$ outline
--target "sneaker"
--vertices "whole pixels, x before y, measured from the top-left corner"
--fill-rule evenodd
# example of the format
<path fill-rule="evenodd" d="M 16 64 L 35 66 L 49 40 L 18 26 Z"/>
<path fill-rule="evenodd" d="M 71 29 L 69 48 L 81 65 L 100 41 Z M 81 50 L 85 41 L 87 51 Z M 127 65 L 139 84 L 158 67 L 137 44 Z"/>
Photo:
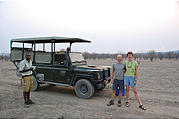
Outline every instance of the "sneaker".
<path fill-rule="evenodd" d="M 106 105 L 108 106 L 114 105 L 114 100 L 110 100 L 109 103 L 109 104 Z"/>
<path fill-rule="evenodd" d="M 143 105 L 140 105 L 139 108 L 143 110 L 146 110 L 146 107 L 145 109 Z"/>
<path fill-rule="evenodd" d="M 129 107 L 130 106 L 129 102 L 126 102 L 126 107 Z"/>
<path fill-rule="evenodd" d="M 24 104 L 24 108 L 29 108 L 29 105 L 26 101 Z"/>
<path fill-rule="evenodd" d="M 123 106 L 121 104 L 121 100 L 119 100 L 118 103 L 118 107 L 119 107 Z"/>
<path fill-rule="evenodd" d="M 33 102 L 30 98 L 28 101 L 28 104 L 35 104 L 35 102 Z"/>

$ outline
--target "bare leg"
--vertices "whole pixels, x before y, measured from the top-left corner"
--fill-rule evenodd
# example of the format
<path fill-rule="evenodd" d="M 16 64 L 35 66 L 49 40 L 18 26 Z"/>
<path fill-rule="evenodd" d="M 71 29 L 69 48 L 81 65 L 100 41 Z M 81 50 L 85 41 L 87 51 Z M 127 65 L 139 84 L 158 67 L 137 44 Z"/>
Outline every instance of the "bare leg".
<path fill-rule="evenodd" d="M 113 90 L 112 95 L 112 99 L 114 99 L 116 91 L 117 90 Z"/>
<path fill-rule="evenodd" d="M 129 101 L 129 96 L 130 86 L 128 84 L 126 87 L 126 99 L 128 103 Z"/>
<path fill-rule="evenodd" d="M 133 92 L 135 96 L 135 97 L 137 100 L 140 106 L 141 104 L 142 106 L 142 103 L 138 95 L 137 88 L 136 87 L 132 87 Z"/>
<path fill-rule="evenodd" d="M 119 91 L 119 100 L 123 99 L 122 98 L 122 91 Z"/>
<path fill-rule="evenodd" d="M 26 103 L 28 100 L 28 92 L 23 92 L 24 100 Z"/>

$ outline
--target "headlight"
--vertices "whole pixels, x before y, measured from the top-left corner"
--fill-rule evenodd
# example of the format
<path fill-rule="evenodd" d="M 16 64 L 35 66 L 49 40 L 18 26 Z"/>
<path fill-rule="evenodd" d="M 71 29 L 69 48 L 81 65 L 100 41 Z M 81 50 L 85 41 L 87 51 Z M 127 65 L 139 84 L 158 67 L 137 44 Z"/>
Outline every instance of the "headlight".
<path fill-rule="evenodd" d="M 97 80 L 101 78 L 100 72 L 95 72 L 94 74 L 94 78 Z"/>
<path fill-rule="evenodd" d="M 99 72 L 97 72 L 97 76 L 99 80 L 101 77 Z"/>

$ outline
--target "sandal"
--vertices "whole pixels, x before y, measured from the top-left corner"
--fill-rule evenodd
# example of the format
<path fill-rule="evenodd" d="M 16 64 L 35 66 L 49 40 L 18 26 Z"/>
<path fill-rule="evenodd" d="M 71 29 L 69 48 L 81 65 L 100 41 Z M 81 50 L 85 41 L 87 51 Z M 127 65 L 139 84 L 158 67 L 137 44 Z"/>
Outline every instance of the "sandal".
<path fill-rule="evenodd" d="M 123 106 L 121 104 L 121 100 L 119 100 L 118 103 L 118 107 L 119 107 Z"/>
<path fill-rule="evenodd" d="M 140 105 L 139 108 L 143 110 L 146 110 L 146 107 L 145 109 L 143 105 Z"/>
<path fill-rule="evenodd" d="M 129 107 L 130 106 L 129 102 L 126 102 L 126 107 Z"/>

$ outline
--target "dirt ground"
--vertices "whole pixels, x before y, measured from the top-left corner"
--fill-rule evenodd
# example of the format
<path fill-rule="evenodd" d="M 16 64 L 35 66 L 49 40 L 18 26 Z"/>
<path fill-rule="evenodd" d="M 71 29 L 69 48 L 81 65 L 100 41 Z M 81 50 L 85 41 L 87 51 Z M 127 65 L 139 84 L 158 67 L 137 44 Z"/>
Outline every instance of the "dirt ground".
<path fill-rule="evenodd" d="M 65 119 L 72 118 L 105 118 L 103 119 L 110 118 L 118 119 L 121 118 L 156 118 L 168 118 L 179 119 L 179 60 L 176 61 L 172 60 L 163 60 L 161 61 L 155 61 L 151 63 L 150 61 L 141 61 L 139 71 L 139 79 L 137 84 L 138 90 L 139 95 L 144 105 L 148 109 L 145 111 L 140 110 L 131 89 L 130 94 L 130 107 L 125 107 L 125 97 L 123 97 L 122 103 L 122 107 L 118 108 L 116 104 L 110 107 L 107 107 L 106 105 L 110 99 L 111 95 L 111 84 L 106 87 L 103 91 L 96 92 L 94 96 L 90 99 L 81 99 L 75 96 L 75 92 L 73 87 L 67 87 L 43 85 L 40 87 L 39 91 L 35 92 L 31 92 L 31 99 L 37 103 L 29 108 L 24 108 L 24 102 L 22 94 L 22 90 L 20 86 L 20 79 L 16 75 L 16 70 L 14 65 L 10 62 L 4 62 L 0 61 L 0 118 L 61 118 Z M 88 60 L 88 64 L 103 65 L 111 65 L 116 61 L 109 59 L 107 60 Z M 118 97 L 116 97 L 115 101 L 117 104 Z"/>

